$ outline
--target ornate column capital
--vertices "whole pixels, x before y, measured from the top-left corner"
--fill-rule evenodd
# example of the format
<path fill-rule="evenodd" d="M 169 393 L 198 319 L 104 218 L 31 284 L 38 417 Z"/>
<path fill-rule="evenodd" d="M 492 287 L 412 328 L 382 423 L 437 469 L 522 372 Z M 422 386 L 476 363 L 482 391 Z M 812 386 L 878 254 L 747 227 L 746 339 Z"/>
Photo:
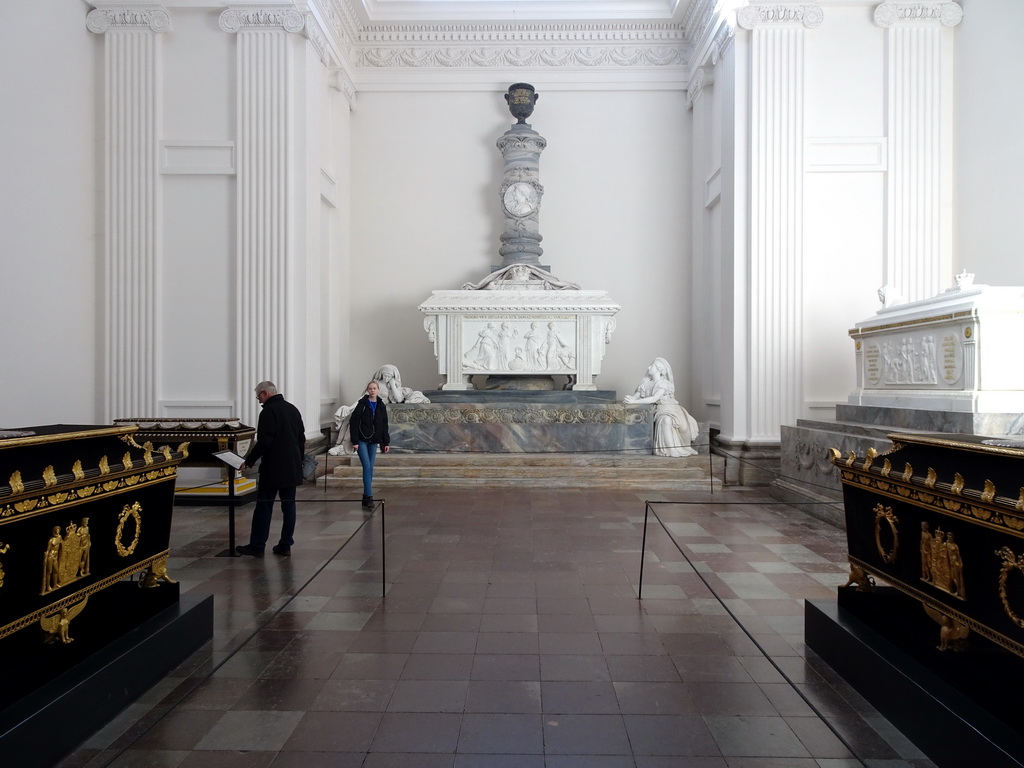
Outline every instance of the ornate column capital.
<path fill-rule="evenodd" d="M 887 0 L 875 8 L 874 15 L 874 20 L 877 25 L 883 27 L 890 27 L 899 23 L 940 22 L 943 26 L 952 27 L 958 25 L 963 18 L 963 10 L 957 3 L 945 0 Z"/>
<path fill-rule="evenodd" d="M 753 2 L 737 11 L 737 22 L 740 27 L 751 30 L 758 26 L 768 24 L 788 24 L 799 23 L 809 29 L 819 26 L 823 20 L 823 11 L 817 4 L 809 2 L 796 2 L 792 0 L 776 0 L 772 2 Z"/>
<path fill-rule="evenodd" d="M 122 5 L 99 5 L 87 15 L 87 27 L 92 33 L 102 34 L 111 29 L 131 29 L 148 28 L 154 32 L 159 33 L 170 31 L 171 21 L 169 14 L 163 6 L 158 4 L 148 5 Z"/>
<path fill-rule="evenodd" d="M 302 31 L 305 25 L 305 20 L 302 14 L 292 6 L 241 6 L 229 8 L 221 13 L 219 20 L 219 25 L 222 30 L 229 33 L 236 33 L 244 28 L 255 29 L 269 29 L 280 28 L 289 33 L 298 33 Z"/>

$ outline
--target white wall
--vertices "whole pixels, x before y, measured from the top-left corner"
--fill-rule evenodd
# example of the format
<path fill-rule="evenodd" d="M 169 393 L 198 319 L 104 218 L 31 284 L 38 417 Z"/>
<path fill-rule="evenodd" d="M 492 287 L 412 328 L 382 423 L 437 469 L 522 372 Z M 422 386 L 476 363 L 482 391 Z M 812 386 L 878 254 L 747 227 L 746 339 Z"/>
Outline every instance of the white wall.
<path fill-rule="evenodd" d="M 49 423 L 92 423 L 99 409 L 97 344 L 100 338 L 97 247 L 101 234 L 101 190 L 97 169 L 101 93 L 96 78 L 102 42 L 84 26 L 88 7 L 81 3 L 66 3 L 63 12 L 55 13 L 51 3 L 20 3 L 5 5 L 0 34 L 0 100 L 5 114 L 0 121 L 0 280 L 0 345 L 4 349 L 0 370 L 0 428 Z"/>
<path fill-rule="evenodd" d="M 433 93 L 360 92 L 353 116 L 353 248 L 351 274 L 352 355 L 343 373 L 342 401 L 352 402 L 370 374 L 385 361 L 399 366 L 405 386 L 433 389 L 441 382 L 417 306 L 435 289 L 452 289 L 485 276 L 500 260 L 498 249 L 503 225 L 497 195 L 503 163 L 495 142 L 513 121 L 502 97 L 507 83 L 486 91 Z M 622 306 L 597 384 L 625 395 L 633 391 L 653 357 L 665 356 L 676 368 L 681 403 L 689 400 L 685 372 L 690 358 L 687 292 L 690 274 L 689 211 L 689 132 L 685 93 L 676 91 L 596 92 L 546 91 L 543 82 L 533 80 L 541 96 L 530 122 L 549 144 L 540 159 L 540 176 L 545 192 L 539 219 L 544 251 L 541 261 L 558 277 L 591 289 L 605 289 Z"/>
<path fill-rule="evenodd" d="M 964 268 L 976 274 L 976 282 L 994 285 L 1024 285 L 1024 232 L 1020 226 L 1024 208 L 1024 140 L 1024 100 L 1020 95 L 1020 85 L 1024 80 L 1024 47 L 1020 40 L 1020 31 L 1024 26 L 1024 4 L 1018 0 L 961 0 L 964 16 L 956 31 L 954 145 L 954 272 Z"/>
<path fill-rule="evenodd" d="M 805 38 L 804 313 L 804 418 L 834 418 L 834 403 L 844 401 L 855 386 L 854 346 L 847 333 L 855 322 L 871 315 L 878 307 L 877 288 L 884 283 L 885 209 L 885 108 L 884 31 L 872 23 L 870 7 L 828 7 L 821 26 L 807 32 Z"/>

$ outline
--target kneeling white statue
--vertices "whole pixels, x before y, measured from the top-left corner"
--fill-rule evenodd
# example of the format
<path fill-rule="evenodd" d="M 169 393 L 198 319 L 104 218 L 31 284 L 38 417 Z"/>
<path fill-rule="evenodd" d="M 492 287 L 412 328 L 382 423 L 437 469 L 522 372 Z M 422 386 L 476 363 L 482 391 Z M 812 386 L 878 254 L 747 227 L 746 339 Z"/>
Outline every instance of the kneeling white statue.
<path fill-rule="evenodd" d="M 679 405 L 674 396 L 674 380 L 671 367 L 664 358 L 658 357 L 651 364 L 644 379 L 639 384 L 634 394 L 624 398 L 623 404 L 656 404 L 654 427 L 654 453 L 661 456 L 678 457 L 696 455 L 697 451 L 691 447 L 697 436 L 698 428 L 696 420 L 684 409 Z"/>
<path fill-rule="evenodd" d="M 422 392 L 402 386 L 400 374 L 396 366 L 389 364 L 384 364 L 372 375 L 372 380 L 378 382 L 379 388 L 379 399 L 385 403 L 429 403 L 430 401 Z M 334 417 L 335 426 L 338 431 L 338 438 L 335 446 L 328 451 L 332 455 L 339 455 L 355 453 L 350 437 L 349 422 L 357 401 L 351 405 L 342 406 L 335 412 Z M 365 390 L 360 397 L 366 394 Z"/>

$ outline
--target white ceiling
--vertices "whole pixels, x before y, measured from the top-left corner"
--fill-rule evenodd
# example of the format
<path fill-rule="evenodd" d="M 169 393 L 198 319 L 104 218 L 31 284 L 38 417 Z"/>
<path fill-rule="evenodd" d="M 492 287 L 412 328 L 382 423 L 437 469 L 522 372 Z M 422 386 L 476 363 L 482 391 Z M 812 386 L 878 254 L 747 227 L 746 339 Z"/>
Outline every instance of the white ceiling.
<path fill-rule="evenodd" d="M 694 0 L 357 0 L 356 4 L 364 24 L 390 24 L 489 23 L 571 23 L 576 22 L 588 24 L 636 22 L 657 23 L 678 23 L 682 18 L 688 4 Z"/>

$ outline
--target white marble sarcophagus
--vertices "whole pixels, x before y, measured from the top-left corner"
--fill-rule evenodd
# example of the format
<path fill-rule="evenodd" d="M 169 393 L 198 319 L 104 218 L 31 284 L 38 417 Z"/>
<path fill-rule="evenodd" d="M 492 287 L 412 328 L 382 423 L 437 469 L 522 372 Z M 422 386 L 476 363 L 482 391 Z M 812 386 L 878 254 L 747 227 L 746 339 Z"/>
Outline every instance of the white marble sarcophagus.
<path fill-rule="evenodd" d="M 603 290 L 582 290 L 573 284 L 561 282 L 540 268 L 518 264 L 494 272 L 478 284 L 466 284 L 462 290 L 437 290 L 418 308 L 425 314 L 424 327 L 433 344 L 439 372 L 444 378 L 439 390 L 473 390 L 473 375 L 530 376 L 566 375 L 573 390 L 597 390 L 594 379 L 600 372 L 605 348 L 615 327 L 614 316 L 620 308 Z"/>
<path fill-rule="evenodd" d="M 966 413 L 1024 413 L 1024 381 L 1019 372 L 1019 348 L 1024 335 L 1024 287 L 997 287 L 980 285 L 956 287 L 926 300 L 904 303 L 881 309 L 870 319 L 859 323 L 849 333 L 856 345 L 857 388 L 848 398 L 849 405 L 930 410 Z"/>

